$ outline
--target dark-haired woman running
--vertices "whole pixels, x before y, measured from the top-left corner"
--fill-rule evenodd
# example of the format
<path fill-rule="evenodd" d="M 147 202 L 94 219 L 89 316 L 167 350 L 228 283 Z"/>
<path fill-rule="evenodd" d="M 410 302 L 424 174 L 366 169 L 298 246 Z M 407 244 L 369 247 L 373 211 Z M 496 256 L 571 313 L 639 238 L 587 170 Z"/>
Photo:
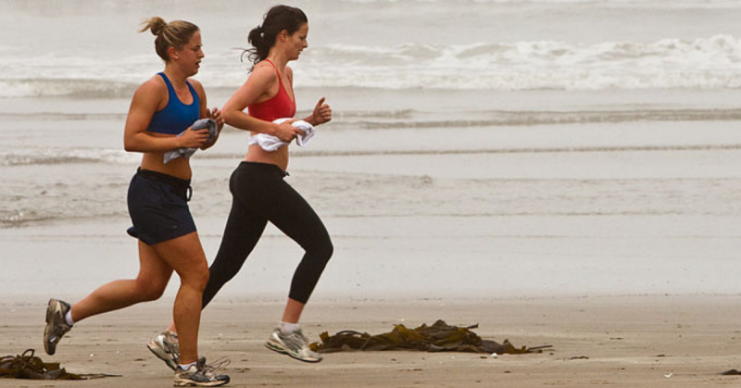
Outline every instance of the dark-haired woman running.
<path fill-rule="evenodd" d="M 203 307 L 207 305 L 226 282 L 237 274 L 260 238 L 269 221 L 302 247 L 306 251 L 294 273 L 285 309 L 279 325 L 273 332 L 266 344 L 268 348 L 305 362 L 320 362 L 322 357 L 310 349 L 299 325 L 301 314 L 333 252 L 333 246 L 329 235 L 321 220 L 304 198 L 284 180 L 289 159 L 288 144 L 273 151 L 266 151 L 257 144 L 249 145 L 247 155 L 230 177 L 230 190 L 233 196 L 233 202 L 218 254 L 210 268 L 210 278 L 203 295 Z M 249 50 L 254 66 L 246 82 L 235 92 L 222 109 L 225 122 L 236 128 L 248 131 L 253 135 L 268 134 L 288 143 L 302 134 L 302 130 L 292 125 L 290 120 L 281 124 L 272 123 L 277 119 L 294 117 L 296 110 L 292 71 L 287 62 L 298 59 L 302 51 L 307 48 L 308 20 L 304 12 L 297 8 L 280 5 L 270 9 L 261 25 L 251 31 L 248 38 L 254 48 Z M 177 349 L 172 347 L 171 333 L 165 332 L 149 344 L 153 352 L 167 362 L 167 357 L 177 357 Z M 302 119 L 315 127 L 331 120 L 331 109 L 321 98 L 310 116 Z"/>

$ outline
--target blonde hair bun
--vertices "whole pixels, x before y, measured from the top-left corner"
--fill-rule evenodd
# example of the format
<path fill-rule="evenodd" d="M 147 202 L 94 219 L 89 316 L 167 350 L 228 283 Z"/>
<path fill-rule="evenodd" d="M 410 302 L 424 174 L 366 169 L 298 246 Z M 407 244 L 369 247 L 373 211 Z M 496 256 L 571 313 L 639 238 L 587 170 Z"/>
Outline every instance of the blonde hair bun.
<path fill-rule="evenodd" d="M 166 21 L 160 17 L 153 17 L 144 21 L 142 24 L 143 28 L 139 32 L 143 32 L 147 30 L 151 30 L 152 34 L 156 36 L 159 36 L 167 25 Z"/>

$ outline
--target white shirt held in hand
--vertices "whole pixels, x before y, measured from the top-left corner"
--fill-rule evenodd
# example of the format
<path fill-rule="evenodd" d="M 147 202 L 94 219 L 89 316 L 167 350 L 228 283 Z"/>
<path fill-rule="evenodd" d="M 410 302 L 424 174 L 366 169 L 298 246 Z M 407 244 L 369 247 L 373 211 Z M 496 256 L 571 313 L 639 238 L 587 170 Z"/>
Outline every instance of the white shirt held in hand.
<path fill-rule="evenodd" d="M 271 152 L 275 151 L 279 148 L 288 144 L 288 143 L 281 140 L 278 137 L 262 133 L 250 137 L 249 144 L 250 145 L 256 144 L 266 151 Z M 299 146 L 304 147 L 307 145 L 315 134 L 315 130 L 313 126 L 307 122 L 302 120 L 297 120 L 292 123 L 292 126 L 302 130 L 304 134 L 296 136 L 296 142 Z M 272 121 L 276 124 L 280 124 L 289 119 L 287 118 L 282 118 Z"/>

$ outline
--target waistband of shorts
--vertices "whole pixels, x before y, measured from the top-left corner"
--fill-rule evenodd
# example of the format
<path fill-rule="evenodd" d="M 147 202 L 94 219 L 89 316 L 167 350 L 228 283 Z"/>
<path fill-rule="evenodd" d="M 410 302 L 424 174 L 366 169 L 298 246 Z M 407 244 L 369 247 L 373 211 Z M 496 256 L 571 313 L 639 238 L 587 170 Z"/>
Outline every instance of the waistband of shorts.
<path fill-rule="evenodd" d="M 189 189 L 190 187 L 191 180 L 185 180 L 177 177 L 162 173 L 150 170 L 144 170 L 139 167 L 137 170 L 137 175 L 149 179 L 164 182 L 177 187 L 185 189 Z"/>
<path fill-rule="evenodd" d="M 242 161 L 238 167 L 240 169 L 253 169 L 258 170 L 263 172 L 278 173 L 281 177 L 285 177 L 290 175 L 288 172 L 283 170 L 278 166 L 274 164 L 246 161 Z"/>

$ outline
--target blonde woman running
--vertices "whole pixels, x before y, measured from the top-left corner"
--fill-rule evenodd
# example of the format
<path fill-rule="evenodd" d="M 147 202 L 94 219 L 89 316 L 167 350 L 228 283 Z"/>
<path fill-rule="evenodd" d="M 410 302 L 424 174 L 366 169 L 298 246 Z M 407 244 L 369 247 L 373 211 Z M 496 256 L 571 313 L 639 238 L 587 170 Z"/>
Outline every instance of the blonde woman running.
<path fill-rule="evenodd" d="M 203 86 L 191 77 L 197 74 L 203 57 L 201 34 L 197 26 L 187 21 L 173 21 L 168 23 L 156 16 L 147 22 L 142 32 L 149 30 L 156 36 L 155 45 L 156 53 L 165 61 L 165 68 L 138 88 L 132 99 L 125 127 L 124 146 L 127 151 L 143 153 L 141 165 L 131 181 L 128 193 L 128 206 L 133 225 L 128 234 L 138 238 L 140 270 L 136 280 L 117 280 L 102 286 L 74 305 L 51 298 L 47 308 L 44 344 L 47 353 L 53 355 L 60 340 L 76 323 L 90 317 L 161 297 L 174 270 L 182 281 L 173 308 L 174 323 L 178 330 L 180 355 L 174 378 L 174 386 L 221 386 L 230 382 L 227 375 L 215 373 L 198 354 L 197 344 L 203 293 L 209 278 L 208 265 L 187 202 L 191 195 L 190 181 L 192 173 L 188 158 L 179 158 L 164 164 L 164 153 L 180 148 L 209 148 L 216 139 L 209 140 L 208 130 L 192 130 L 191 125 L 200 118 L 212 118 L 220 130 L 224 123 L 219 109 L 208 110 Z"/>

